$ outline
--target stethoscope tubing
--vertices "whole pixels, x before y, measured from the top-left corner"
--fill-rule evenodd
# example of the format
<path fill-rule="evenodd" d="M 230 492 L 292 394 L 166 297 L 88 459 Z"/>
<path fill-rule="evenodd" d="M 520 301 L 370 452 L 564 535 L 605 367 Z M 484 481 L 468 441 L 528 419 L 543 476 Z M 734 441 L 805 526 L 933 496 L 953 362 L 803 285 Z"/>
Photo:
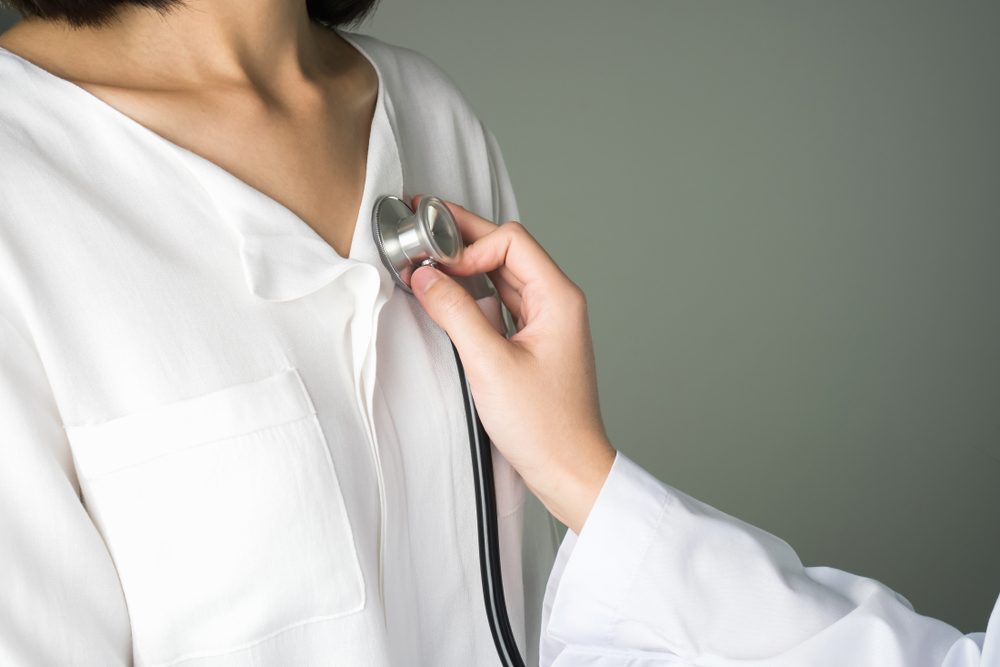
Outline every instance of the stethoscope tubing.
<path fill-rule="evenodd" d="M 462 390 L 468 426 L 476 501 L 479 553 L 481 576 L 486 612 L 498 657 L 503 667 L 525 667 L 512 632 L 505 599 L 500 560 L 498 526 L 491 444 L 475 405 L 462 362 L 456 347 L 452 342 L 452 348 L 455 358 Z"/>
<path fill-rule="evenodd" d="M 477 411 L 458 350 L 452 342 L 452 347 L 457 365 L 467 420 L 476 502 L 480 568 L 486 614 L 498 656 L 503 667 L 524 667 L 509 621 L 503 587 L 491 443 Z M 427 195 L 421 198 L 417 211 L 413 211 L 402 199 L 393 195 L 384 195 L 377 200 L 372 213 L 372 233 L 382 262 L 395 283 L 407 292 L 412 294 L 408 279 L 417 266 L 458 260 L 462 250 L 461 234 L 446 204 L 439 198 Z M 484 279 L 486 284 L 475 286 L 471 294 L 477 301 L 485 296 L 499 298 L 490 282 Z"/>

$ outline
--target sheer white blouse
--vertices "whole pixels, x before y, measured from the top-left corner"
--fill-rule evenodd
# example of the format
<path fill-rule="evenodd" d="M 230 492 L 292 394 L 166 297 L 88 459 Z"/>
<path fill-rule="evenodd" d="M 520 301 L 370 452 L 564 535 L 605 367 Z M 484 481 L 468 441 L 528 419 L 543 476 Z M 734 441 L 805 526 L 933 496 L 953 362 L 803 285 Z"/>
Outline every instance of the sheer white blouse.
<path fill-rule="evenodd" d="M 0 48 L 0 663 L 7 665 L 483 665 L 497 660 L 482 601 L 471 464 L 461 389 L 449 340 L 411 296 L 395 288 L 375 249 L 368 221 L 377 196 L 429 193 L 453 200 L 492 220 L 518 219 L 517 207 L 498 144 L 448 77 L 423 55 L 369 36 L 337 30 L 373 64 L 380 78 L 369 143 L 364 191 L 349 256 L 344 258 L 290 210 L 206 159 L 163 138 L 84 89 Z M 523 538 L 524 487 L 503 459 L 496 459 L 497 492 L 507 600 L 518 641 L 534 663 L 542 592 L 555 547 L 549 527 L 538 522 L 536 537 Z"/>

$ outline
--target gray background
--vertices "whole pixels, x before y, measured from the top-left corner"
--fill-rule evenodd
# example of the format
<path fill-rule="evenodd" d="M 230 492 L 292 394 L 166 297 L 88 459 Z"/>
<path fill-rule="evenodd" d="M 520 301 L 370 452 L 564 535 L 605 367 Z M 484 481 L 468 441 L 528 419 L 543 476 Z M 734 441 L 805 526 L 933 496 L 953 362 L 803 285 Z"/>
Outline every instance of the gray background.
<path fill-rule="evenodd" d="M 616 446 L 667 482 L 788 540 L 807 565 L 828 565 L 880 579 L 909 598 L 918 611 L 945 619 L 966 632 L 983 629 L 1000 587 L 1000 169 L 1000 4 L 994 1 L 672 2 L 382 0 L 375 16 L 357 30 L 425 52 L 454 79 L 501 143 L 525 224 L 588 295 L 605 423 Z M 10 12 L 0 16 L 0 28 L 14 21 Z"/>

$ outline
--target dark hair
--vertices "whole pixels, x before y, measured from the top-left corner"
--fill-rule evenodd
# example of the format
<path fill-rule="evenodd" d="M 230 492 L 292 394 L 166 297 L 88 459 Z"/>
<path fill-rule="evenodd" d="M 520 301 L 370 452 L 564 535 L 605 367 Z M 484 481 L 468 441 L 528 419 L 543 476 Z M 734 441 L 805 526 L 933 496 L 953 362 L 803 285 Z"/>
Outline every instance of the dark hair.
<path fill-rule="evenodd" d="M 0 6 L 6 5 L 17 11 L 24 17 L 35 17 L 54 20 L 63 20 L 76 27 L 92 26 L 97 27 L 113 22 L 117 10 L 126 5 L 137 5 L 152 8 L 164 13 L 184 4 L 185 0 L 0 0 Z M 311 19 L 332 26 L 340 26 L 352 23 L 358 23 L 370 13 L 379 0 L 304 0 Z"/>

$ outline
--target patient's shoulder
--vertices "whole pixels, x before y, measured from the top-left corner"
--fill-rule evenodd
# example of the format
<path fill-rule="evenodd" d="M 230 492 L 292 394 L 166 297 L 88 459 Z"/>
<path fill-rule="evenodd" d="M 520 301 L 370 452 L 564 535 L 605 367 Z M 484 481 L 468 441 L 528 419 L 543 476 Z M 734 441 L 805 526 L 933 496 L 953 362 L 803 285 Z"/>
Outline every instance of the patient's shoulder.
<path fill-rule="evenodd" d="M 460 120 L 475 121 L 477 117 L 472 105 L 451 76 L 436 62 L 424 53 L 411 48 L 391 43 L 367 34 L 342 31 L 340 32 L 356 42 L 374 61 L 394 103 L 407 106 L 394 110 L 397 114 L 422 110 L 432 110 L 436 113 L 446 112 L 460 116 Z"/>
<path fill-rule="evenodd" d="M 36 92 L 26 71 L 24 61 L 12 52 L 0 48 L 0 155 L 4 156 L 0 164 L 9 163 L 12 157 L 16 157 L 15 150 L 29 147 L 26 143 L 28 128 L 24 125 L 30 117 L 30 104 Z"/>

